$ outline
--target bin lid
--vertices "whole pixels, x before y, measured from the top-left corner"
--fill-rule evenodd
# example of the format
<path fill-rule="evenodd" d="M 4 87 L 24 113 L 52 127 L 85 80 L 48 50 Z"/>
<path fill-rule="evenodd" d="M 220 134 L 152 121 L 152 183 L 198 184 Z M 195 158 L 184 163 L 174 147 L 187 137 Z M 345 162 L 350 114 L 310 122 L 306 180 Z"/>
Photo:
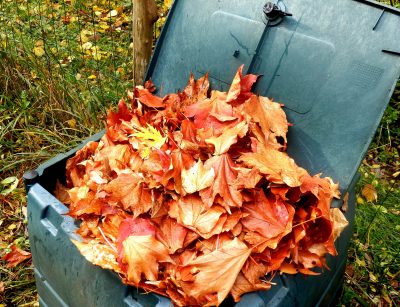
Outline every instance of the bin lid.
<path fill-rule="evenodd" d="M 289 129 L 288 142 L 288 152 L 298 163 L 314 174 L 322 172 L 324 176 L 330 176 L 341 185 L 342 192 L 347 189 L 374 135 L 400 73 L 400 10 L 368 0 L 293 0 L 271 1 L 282 12 L 289 12 L 293 16 L 281 16 L 277 10 L 275 16 L 264 14 L 272 5 L 266 6 L 266 0 L 243 1 L 239 0 L 175 0 L 157 45 L 147 73 L 147 79 L 151 78 L 159 88 L 159 94 L 174 92 L 185 87 L 190 71 L 198 78 L 208 71 L 212 89 L 227 90 L 239 65 L 245 64 L 244 72 L 262 75 L 255 87 L 255 92 L 283 103 L 289 120 L 294 126 Z"/>

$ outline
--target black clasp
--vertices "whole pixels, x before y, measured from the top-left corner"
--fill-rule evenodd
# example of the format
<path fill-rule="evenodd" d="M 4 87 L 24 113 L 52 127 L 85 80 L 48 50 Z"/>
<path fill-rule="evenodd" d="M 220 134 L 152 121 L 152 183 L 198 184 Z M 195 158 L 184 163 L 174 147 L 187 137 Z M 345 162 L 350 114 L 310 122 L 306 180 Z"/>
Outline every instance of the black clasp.
<path fill-rule="evenodd" d="M 271 2 L 268 2 L 264 5 L 263 10 L 264 15 L 269 25 L 273 26 L 278 24 L 282 21 L 285 16 L 292 16 L 292 14 L 287 12 L 286 13 L 286 8 L 282 2 L 281 1 L 277 3 L 279 4 L 275 4 Z"/>

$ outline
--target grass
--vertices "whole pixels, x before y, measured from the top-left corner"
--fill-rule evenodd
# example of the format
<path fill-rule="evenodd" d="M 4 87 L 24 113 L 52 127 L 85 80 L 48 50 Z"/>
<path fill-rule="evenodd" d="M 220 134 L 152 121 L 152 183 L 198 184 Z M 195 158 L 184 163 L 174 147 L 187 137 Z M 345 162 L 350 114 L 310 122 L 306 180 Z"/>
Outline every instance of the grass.
<path fill-rule="evenodd" d="M 11 176 L 21 177 L 23 172 L 34 167 L 58 153 L 66 151 L 101 128 L 105 110 L 119 99 L 131 85 L 132 68 L 130 21 L 130 0 L 2 0 L 0 7 L 0 181 Z M 400 231 L 399 211 L 400 197 L 398 177 L 393 177 L 400 169 L 399 159 L 400 141 L 400 84 L 386 112 L 365 160 L 360 168 L 362 178 L 357 187 L 358 197 L 353 240 L 350 247 L 344 290 L 340 305 L 367 306 L 372 305 L 399 306 L 399 262 L 400 242 L 395 233 Z M 29 251 L 29 243 L 26 225 L 26 202 L 21 181 L 8 195 L 2 195 L 9 186 L 0 184 L 0 256 L 7 252 L 12 244 Z M 0 259 L 0 306 L 37 306 L 37 296 L 33 276 L 33 268 L 29 260 L 11 269 Z M 377 201 L 368 202 L 361 192 L 366 184 L 370 184 L 377 190 Z M 155 37 L 159 34 L 164 18 L 160 17 L 155 30 Z M 158 0 L 160 15 L 165 15 L 166 11 L 163 1 Z M 392 1 L 392 5 L 400 6 L 400 1 Z"/>

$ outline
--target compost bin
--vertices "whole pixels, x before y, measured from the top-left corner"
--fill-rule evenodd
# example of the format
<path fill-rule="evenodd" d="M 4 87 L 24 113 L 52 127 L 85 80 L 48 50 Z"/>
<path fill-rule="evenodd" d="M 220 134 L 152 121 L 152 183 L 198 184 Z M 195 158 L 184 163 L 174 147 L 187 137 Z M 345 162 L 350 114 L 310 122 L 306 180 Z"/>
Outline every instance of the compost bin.
<path fill-rule="evenodd" d="M 176 0 L 172 7 L 151 61 L 147 75 L 159 88 L 159 93 L 173 92 L 183 88 L 190 72 L 198 77 L 208 71 L 212 88 L 226 90 L 238 66 L 245 63 L 245 73 L 262 75 L 255 87 L 255 92 L 283 103 L 289 120 L 293 125 L 289 131 L 289 155 L 312 174 L 321 173 L 339 183 L 342 195 L 348 197 L 348 208 L 345 214 L 350 223 L 336 243 L 339 256 L 327 258 L 330 269 L 318 276 L 286 275 L 275 276 L 274 281 L 277 285 L 270 290 L 245 294 L 236 306 L 324 306 L 333 304 L 341 289 L 355 207 L 354 187 L 357 180 L 357 170 L 378 125 L 400 72 L 400 11 L 368 0 L 288 0 L 269 3 L 258 0 L 245 1 L 233 0 Z M 28 191 L 28 226 L 40 306 L 170 306 L 169 299 L 151 293 L 145 294 L 134 288 L 122 284 L 117 275 L 88 263 L 69 239 L 76 237 L 77 222 L 64 214 L 69 210 L 51 194 L 57 180 L 65 181 L 65 161 L 76 153 L 76 148 L 41 165 L 36 172 L 27 173 L 25 177 Z M 343 201 L 338 199 L 331 206 L 342 207 Z M 89 140 L 99 140 L 101 132 Z M 225 305 L 233 305 L 228 300 Z"/>

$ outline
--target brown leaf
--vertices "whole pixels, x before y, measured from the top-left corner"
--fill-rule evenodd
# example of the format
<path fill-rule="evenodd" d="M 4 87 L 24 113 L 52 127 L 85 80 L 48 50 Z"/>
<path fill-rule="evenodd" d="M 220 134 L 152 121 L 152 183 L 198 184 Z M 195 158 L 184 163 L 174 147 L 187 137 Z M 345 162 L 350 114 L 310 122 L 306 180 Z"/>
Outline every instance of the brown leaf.
<path fill-rule="evenodd" d="M 193 74 L 191 74 L 189 80 L 188 84 L 185 88 L 182 94 L 183 98 L 183 105 L 190 105 L 198 101 L 200 101 L 206 99 L 209 87 L 209 85 L 208 74 L 206 74 L 201 78 L 197 80 L 195 80 Z"/>
<path fill-rule="evenodd" d="M 26 260 L 31 258 L 31 253 L 25 251 L 19 248 L 13 244 L 12 246 L 11 244 L 11 251 L 3 256 L 2 259 L 6 261 L 7 263 L 7 268 L 11 268 L 15 267 L 22 262 Z"/>
<path fill-rule="evenodd" d="M 250 255 L 251 251 L 243 242 L 236 238 L 230 241 L 225 241 L 220 248 L 208 254 L 198 257 L 179 269 L 180 271 L 189 269 L 193 279 L 189 282 L 181 282 L 182 289 L 190 296 L 194 297 L 202 306 L 211 306 L 221 304 L 230 291 L 242 267 Z"/>
<path fill-rule="evenodd" d="M 363 188 L 361 192 L 361 194 L 365 197 L 368 202 L 372 202 L 377 201 L 378 196 L 375 187 L 371 184 L 366 184 Z"/>
<path fill-rule="evenodd" d="M 257 283 L 252 283 L 242 274 L 244 273 L 239 273 L 232 288 L 230 292 L 231 293 L 233 297 L 235 302 L 239 302 L 241 295 L 250 292 L 261 290 L 267 290 L 271 288 L 271 284 L 269 283 L 265 283 L 260 281 Z"/>
<path fill-rule="evenodd" d="M 347 227 L 349 223 L 346 218 L 342 212 L 339 208 L 331 208 L 330 210 L 331 218 L 332 222 L 333 220 L 333 240 L 336 240 L 340 235 L 343 230 Z"/>

